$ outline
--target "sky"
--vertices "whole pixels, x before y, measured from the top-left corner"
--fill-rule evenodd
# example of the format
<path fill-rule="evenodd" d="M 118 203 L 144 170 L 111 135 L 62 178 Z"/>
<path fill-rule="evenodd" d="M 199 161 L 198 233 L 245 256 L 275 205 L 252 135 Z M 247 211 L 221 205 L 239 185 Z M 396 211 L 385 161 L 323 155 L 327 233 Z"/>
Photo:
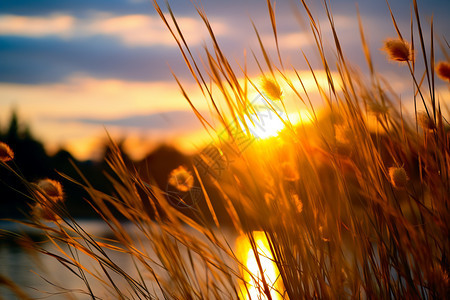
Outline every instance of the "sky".
<path fill-rule="evenodd" d="M 140 158 L 152 147 L 161 142 L 176 145 L 189 152 L 203 145 L 208 138 L 180 91 L 171 72 L 179 78 L 201 112 L 208 112 L 208 106 L 192 79 L 175 42 L 154 9 L 150 0 L 53 0 L 1 0 L 0 5 L 0 126 L 6 126 L 12 110 L 16 110 L 21 118 L 31 129 L 34 135 L 43 141 L 50 152 L 63 146 L 80 159 L 95 157 L 97 148 L 107 137 L 106 130 L 115 138 L 125 138 L 125 146 L 135 158 Z M 396 36 L 385 0 L 334 0 L 330 5 L 344 52 L 353 64 L 363 72 L 367 72 L 361 47 L 357 19 L 357 3 L 377 71 L 390 78 L 397 93 L 406 99 L 411 96 L 411 82 L 407 80 L 406 70 L 386 61 L 385 56 L 380 50 L 383 39 Z M 257 77 L 261 75 L 254 61 L 250 59 L 252 49 L 258 58 L 262 59 L 252 25 L 253 21 L 270 53 L 275 51 L 266 0 L 203 0 L 202 4 L 224 52 L 237 70 L 244 64 L 246 52 L 249 76 Z M 281 53 L 285 63 L 306 72 L 308 67 L 303 57 L 303 51 L 316 69 L 320 62 L 313 50 L 313 39 L 296 12 L 305 17 L 299 1 L 279 0 L 275 6 Z M 204 47 L 210 47 L 207 33 L 190 0 L 168 0 L 196 57 L 204 57 Z M 432 15 L 436 38 L 449 40 L 450 17 L 450 1 L 418 0 L 423 30 L 429 33 L 429 20 Z M 395 0 L 390 4 L 401 31 L 409 36 L 411 1 Z M 321 1 L 307 1 L 319 21 L 326 39 L 331 38 Z M 448 97 L 448 87 L 441 85 L 438 90 Z M 444 57 L 437 49 L 437 60 Z M 160 1 L 163 10 L 167 12 L 164 2 Z"/>

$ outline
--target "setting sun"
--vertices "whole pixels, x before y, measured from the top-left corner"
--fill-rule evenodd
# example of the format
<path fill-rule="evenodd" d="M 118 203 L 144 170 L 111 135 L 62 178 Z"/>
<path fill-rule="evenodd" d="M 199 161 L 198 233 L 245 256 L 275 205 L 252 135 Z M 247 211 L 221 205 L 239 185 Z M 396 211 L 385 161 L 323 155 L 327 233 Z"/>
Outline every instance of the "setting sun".
<path fill-rule="evenodd" d="M 252 102 L 252 112 L 244 116 L 244 122 L 239 122 L 242 129 L 246 132 L 248 131 L 251 135 L 257 139 L 265 139 L 278 136 L 279 132 L 283 130 L 287 121 L 286 115 L 283 109 L 280 108 L 278 103 L 274 101 L 265 99 L 258 96 Z"/>
<path fill-rule="evenodd" d="M 280 131 L 284 129 L 285 125 L 281 119 L 271 111 L 267 110 L 268 111 L 261 111 L 256 114 L 251 115 L 250 117 L 245 116 L 245 120 L 247 127 L 249 131 L 255 138 L 260 139 L 264 139 L 277 136 Z"/>

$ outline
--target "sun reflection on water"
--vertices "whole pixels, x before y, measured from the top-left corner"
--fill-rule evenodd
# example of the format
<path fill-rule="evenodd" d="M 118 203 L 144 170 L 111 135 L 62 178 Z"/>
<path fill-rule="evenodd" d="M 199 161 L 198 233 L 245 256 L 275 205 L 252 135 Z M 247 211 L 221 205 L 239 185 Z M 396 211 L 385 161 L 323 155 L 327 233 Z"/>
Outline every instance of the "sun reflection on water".
<path fill-rule="evenodd" d="M 264 299 L 268 299 L 267 295 L 264 295 L 262 278 L 255 254 L 252 248 L 247 236 L 240 236 L 237 240 L 237 253 L 240 260 L 245 266 L 247 269 L 241 268 L 241 272 L 246 283 L 240 283 L 240 289 L 242 294 L 246 300 Z M 269 244 L 263 231 L 254 231 L 253 235 L 258 252 L 257 255 L 263 271 L 263 275 L 270 289 L 270 294 L 272 299 L 282 299 L 279 293 L 281 291 L 281 279 L 279 276 L 279 272 L 271 254 Z"/>

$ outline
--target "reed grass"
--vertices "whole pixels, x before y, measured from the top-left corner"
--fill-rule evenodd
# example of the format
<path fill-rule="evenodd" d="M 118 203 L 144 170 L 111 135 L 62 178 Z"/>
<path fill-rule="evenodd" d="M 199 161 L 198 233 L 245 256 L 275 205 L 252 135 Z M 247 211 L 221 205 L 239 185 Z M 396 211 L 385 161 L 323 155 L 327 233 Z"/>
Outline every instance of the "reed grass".
<path fill-rule="evenodd" d="M 34 201 L 50 210 L 58 218 L 31 218 L 27 225 L 40 229 L 58 251 L 52 252 L 22 237 L 24 244 L 36 251 L 52 256 L 84 282 L 85 292 L 94 299 L 98 298 L 91 286 L 93 281 L 101 283 L 112 298 L 123 299 L 317 299 L 365 298 L 370 299 L 445 299 L 449 294 L 449 238 L 450 153 L 448 113 L 435 91 L 435 64 L 441 79 L 448 79 L 448 62 L 435 63 L 434 38 L 426 48 L 417 3 L 413 0 L 414 14 L 411 21 L 411 43 L 407 42 L 397 26 L 393 12 L 389 9 L 398 37 L 385 42 L 388 57 L 407 67 L 414 89 L 415 112 L 412 118 L 403 111 L 399 97 L 378 73 L 372 60 L 361 18 L 359 24 L 362 46 L 370 72 L 368 80 L 354 69 L 342 49 L 328 2 L 323 3 L 333 37 L 335 57 L 327 57 L 321 30 L 307 3 L 301 0 L 309 22 L 322 68 L 315 71 L 305 54 L 305 60 L 316 83 L 314 91 L 305 88 L 300 71 L 283 63 L 279 48 L 274 6 L 267 1 L 277 52 L 275 61 L 268 53 L 255 26 L 263 62 L 252 56 L 261 71 L 262 85 L 248 74 L 246 65 L 235 71 L 218 43 L 204 10 L 197 4 L 196 9 L 209 32 L 212 49 L 205 47 L 205 61 L 195 58 L 171 9 L 166 15 L 155 0 L 154 7 L 173 36 L 192 75 L 212 109 L 215 125 L 199 112 L 178 78 L 174 75 L 184 96 L 205 128 L 218 141 L 214 144 L 221 156 L 232 161 L 220 175 L 207 173 L 196 164 L 191 174 L 184 166 L 175 171 L 172 186 L 181 186 L 180 193 L 192 189 L 194 175 L 201 191 L 200 199 L 206 203 L 207 211 L 194 203 L 191 208 L 197 218 L 188 217 L 172 205 L 164 191 L 151 182 L 144 182 L 137 172 L 126 167 L 114 142 L 108 163 L 113 171 L 109 177 L 115 188 L 114 196 L 101 193 L 87 182 L 80 183 L 90 195 L 90 203 L 114 234 L 108 239 L 94 236 L 82 228 L 59 201 L 56 205 L 38 185 L 24 181 Z M 250 98 L 252 88 L 261 96 L 265 104 L 284 125 L 284 130 L 276 137 L 260 140 L 249 134 L 255 125 L 252 118 L 258 110 Z M 287 86 L 298 102 L 308 107 L 309 121 L 297 124 L 290 121 L 281 86 Z M 227 230 L 217 212 L 218 203 L 227 211 L 233 230 L 249 243 L 248 250 L 237 250 L 223 232 Z M 108 251 L 118 251 L 131 258 L 135 267 L 133 275 L 110 256 Z M 242 256 L 243 251 L 252 252 L 258 271 L 252 270 Z M 113 207 L 134 225 L 132 232 L 113 214 Z M 95 262 L 97 268 L 87 268 L 78 258 L 81 252 Z M 318 92 L 325 105 L 315 108 L 309 96 Z M 276 280 L 263 276 L 272 262 L 276 267 Z M 216 161 L 201 155 L 203 163 L 208 167 Z M 326 75 L 326 86 L 319 84 L 319 71 Z M 418 70 L 415 61 L 423 58 L 424 70 Z M 211 199 L 211 190 L 217 191 L 220 196 Z M 420 43 L 420 51 L 416 51 L 413 40 Z M 122 279 L 121 286 L 116 283 L 116 275 Z M 268 248 L 262 251 L 261 238 Z M 213 93 L 211 85 L 221 93 Z M 2 161 L 3 166 L 15 171 Z"/>

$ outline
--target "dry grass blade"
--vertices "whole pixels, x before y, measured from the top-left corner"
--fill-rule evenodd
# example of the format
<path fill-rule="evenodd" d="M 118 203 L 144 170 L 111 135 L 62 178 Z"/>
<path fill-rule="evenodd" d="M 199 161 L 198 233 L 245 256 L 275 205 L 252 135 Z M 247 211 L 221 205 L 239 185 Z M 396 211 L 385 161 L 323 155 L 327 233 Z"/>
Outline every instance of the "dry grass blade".
<path fill-rule="evenodd" d="M 393 13 L 389 4 L 389 2 L 390 1 L 386 0 L 386 4 L 387 4 L 392 21 L 398 35 L 401 40 L 403 40 L 403 37 L 400 30 L 399 29 Z"/>
<path fill-rule="evenodd" d="M 432 89 L 432 85 L 430 81 L 430 71 L 425 45 L 420 19 L 417 2 L 416 0 L 413 0 L 414 10 L 418 28 L 418 32 L 420 40 L 421 49 L 423 54 L 423 59 L 427 76 L 427 77 L 429 92 L 431 99 L 433 115 L 433 116 L 435 120 L 436 114 L 436 109 L 434 95 Z M 433 40 L 433 32 L 431 36 L 431 41 L 434 41 Z M 433 43 L 431 42 L 431 49 L 433 49 Z M 431 70 L 432 73 L 435 70 Z"/>
<path fill-rule="evenodd" d="M 360 15 L 358 6 L 356 6 L 357 8 L 358 21 L 360 34 L 361 40 L 362 45 L 366 60 L 367 63 L 369 67 L 370 72 L 373 77 L 374 73 L 374 70 L 371 56 L 370 51 L 370 49 L 366 41 L 365 34 L 364 36 L 364 31 L 361 19 L 361 15 Z"/>
<path fill-rule="evenodd" d="M 8 278 L 0 274 L 0 286 L 4 286 L 12 291 L 18 298 L 26 300 L 31 300 L 32 298 L 27 295 L 17 284 Z"/>
<path fill-rule="evenodd" d="M 274 70 L 272 66 L 273 65 L 266 51 L 263 43 L 260 36 L 258 31 L 254 23 L 252 21 L 252 25 L 258 40 L 259 45 L 261 50 L 263 54 L 263 56 L 267 66 L 269 69 L 272 76 L 273 77 L 275 77 Z"/>
<path fill-rule="evenodd" d="M 196 116 L 201 122 L 206 131 L 209 131 L 208 127 L 213 129 L 213 126 L 209 124 L 209 123 L 201 114 L 196 108 L 190 99 L 188 95 L 184 89 L 182 85 L 174 73 L 172 73 L 178 85 L 181 90 L 183 96 L 187 101 L 191 107 Z"/>
<path fill-rule="evenodd" d="M 272 5 L 270 0 L 267 0 L 268 9 L 270 17 L 273 33 L 273 34 L 275 41 L 277 52 L 278 57 L 280 65 L 284 71 L 284 69 L 283 62 L 281 56 L 279 47 L 277 30 L 275 12 L 275 2 L 273 6 Z"/>

